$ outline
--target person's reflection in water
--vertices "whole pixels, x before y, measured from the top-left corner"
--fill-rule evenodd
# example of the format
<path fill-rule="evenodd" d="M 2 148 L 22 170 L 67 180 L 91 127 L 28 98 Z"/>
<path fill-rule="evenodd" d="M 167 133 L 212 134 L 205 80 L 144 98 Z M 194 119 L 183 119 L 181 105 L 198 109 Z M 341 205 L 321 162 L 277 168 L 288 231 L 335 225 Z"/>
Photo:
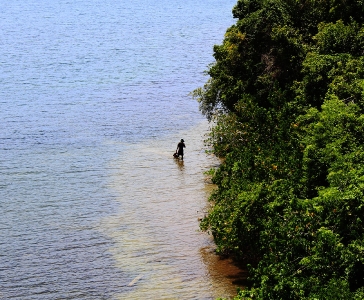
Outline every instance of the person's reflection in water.
<path fill-rule="evenodd" d="M 176 159 L 175 161 L 178 166 L 178 167 L 182 172 L 184 169 L 184 161 L 182 160 Z"/>

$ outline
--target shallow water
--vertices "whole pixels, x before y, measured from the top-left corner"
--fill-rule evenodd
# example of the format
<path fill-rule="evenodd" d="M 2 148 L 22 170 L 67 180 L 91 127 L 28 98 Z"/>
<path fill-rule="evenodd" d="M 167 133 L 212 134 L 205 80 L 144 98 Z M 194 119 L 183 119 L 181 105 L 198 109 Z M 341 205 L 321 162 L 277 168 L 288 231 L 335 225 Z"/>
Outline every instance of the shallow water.
<path fill-rule="evenodd" d="M 124 159 L 123 155 L 112 162 L 112 182 L 110 186 L 119 195 L 120 207 L 116 214 L 103 219 L 100 229 L 116 243 L 111 251 L 118 267 L 130 273 L 129 281 L 138 280 L 137 284 L 131 284 L 126 292 L 120 294 L 120 299 L 144 299 L 152 296 L 159 299 L 210 299 L 219 295 L 230 295 L 235 293 L 236 289 L 228 275 L 240 277 L 239 270 L 230 264 L 218 259 L 213 253 L 213 244 L 210 238 L 198 230 L 199 218 L 203 216 L 206 209 L 206 198 L 212 187 L 206 184 L 203 172 L 218 162 L 215 158 L 206 155 L 202 142 L 206 122 L 179 134 L 186 139 L 186 148 L 184 161 L 172 159 L 175 144 L 171 143 L 172 137 L 130 147 L 129 151 L 135 160 Z"/>
<path fill-rule="evenodd" d="M 196 103 L 187 94 L 195 88 L 202 85 L 206 79 L 202 74 L 212 59 L 212 45 L 220 42 L 227 27 L 233 23 L 230 12 L 236 1 L 207 0 L 202 3 L 169 1 L 71 1 L 0 0 L 0 28 L 2 35 L 0 46 L 0 221 L 0 299 L 210 299 L 233 294 L 236 288 L 233 282 L 240 271 L 226 261 L 220 261 L 213 253 L 213 244 L 209 236 L 198 231 L 198 218 L 203 217 L 210 186 L 205 184 L 203 172 L 218 162 L 212 157 L 205 155 L 202 140 L 208 125 L 200 114 Z M 172 154 L 180 138 L 184 138 L 187 146 L 184 163 L 173 160 Z"/>

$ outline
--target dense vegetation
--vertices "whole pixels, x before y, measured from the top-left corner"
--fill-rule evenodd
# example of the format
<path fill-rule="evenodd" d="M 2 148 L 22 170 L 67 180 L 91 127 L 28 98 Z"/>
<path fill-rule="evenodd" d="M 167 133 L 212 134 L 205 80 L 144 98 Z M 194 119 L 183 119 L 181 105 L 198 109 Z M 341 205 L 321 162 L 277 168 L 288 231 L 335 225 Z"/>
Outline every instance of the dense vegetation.
<path fill-rule="evenodd" d="M 213 181 L 219 187 L 211 196 L 212 209 L 201 223 L 202 228 L 212 233 L 220 253 L 248 262 L 250 267 L 251 287 L 239 292 L 237 299 L 364 299 L 364 0 L 239 0 L 232 12 L 238 22 L 227 30 L 223 43 L 214 47 L 215 63 L 210 66 L 207 72 L 210 78 L 205 86 L 194 91 L 201 110 L 214 125 L 208 140 L 215 154 L 223 159 L 221 166 L 213 172 Z"/>

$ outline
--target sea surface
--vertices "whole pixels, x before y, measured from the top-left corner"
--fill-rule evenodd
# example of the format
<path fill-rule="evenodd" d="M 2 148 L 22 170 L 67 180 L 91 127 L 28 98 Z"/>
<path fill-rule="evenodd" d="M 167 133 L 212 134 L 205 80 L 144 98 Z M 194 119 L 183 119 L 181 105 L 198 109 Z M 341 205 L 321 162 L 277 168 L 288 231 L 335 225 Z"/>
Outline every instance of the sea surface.
<path fill-rule="evenodd" d="M 206 154 L 203 142 L 209 125 L 198 110 L 198 105 L 188 93 L 207 82 L 204 72 L 213 60 L 213 45 L 221 43 L 226 29 L 234 23 L 231 12 L 236 0 L 169 1 L 133 0 L 53 0 L 0 0 L 0 299 L 210 299 L 234 295 L 241 271 L 228 261 L 219 259 L 213 252 L 214 245 L 209 235 L 199 231 L 199 220 L 207 210 L 207 198 L 212 188 L 203 172 L 219 164 L 215 157 Z M 171 157 L 181 137 L 186 141 L 184 162 Z"/>

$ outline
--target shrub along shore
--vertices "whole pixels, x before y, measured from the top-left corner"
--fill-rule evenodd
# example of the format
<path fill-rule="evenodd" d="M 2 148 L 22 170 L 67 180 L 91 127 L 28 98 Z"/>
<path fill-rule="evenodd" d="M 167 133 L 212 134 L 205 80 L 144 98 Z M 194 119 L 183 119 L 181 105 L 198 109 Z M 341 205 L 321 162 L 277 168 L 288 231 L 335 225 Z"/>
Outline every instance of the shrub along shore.
<path fill-rule="evenodd" d="M 204 86 L 193 91 L 202 112 L 213 124 L 207 143 L 218 157 L 225 158 L 220 167 L 210 171 L 218 188 L 211 196 L 212 209 L 201 223 L 201 228 L 213 234 L 218 252 L 246 262 L 250 270 L 250 287 L 238 293 L 237 299 L 364 299 L 364 0 L 239 0 L 232 11 L 237 23 L 227 29 L 222 45 L 214 46 L 214 62 L 207 71 L 210 78 Z"/>

